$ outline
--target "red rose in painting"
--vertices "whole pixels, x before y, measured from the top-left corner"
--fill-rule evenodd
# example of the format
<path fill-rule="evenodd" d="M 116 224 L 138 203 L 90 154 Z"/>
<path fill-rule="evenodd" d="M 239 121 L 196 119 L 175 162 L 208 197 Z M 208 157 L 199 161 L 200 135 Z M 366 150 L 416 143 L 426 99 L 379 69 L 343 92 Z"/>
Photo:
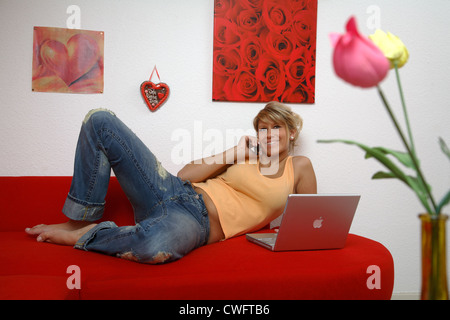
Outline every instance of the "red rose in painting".
<path fill-rule="evenodd" d="M 227 13 L 231 6 L 230 0 L 215 0 L 214 10 L 215 16 L 225 17 Z"/>
<path fill-rule="evenodd" d="M 243 70 L 237 73 L 235 77 L 228 79 L 225 85 L 224 90 L 226 96 L 236 101 L 256 101 L 260 98 L 261 86 L 259 82 L 255 78 L 255 76 L 248 71 Z"/>
<path fill-rule="evenodd" d="M 295 50 L 292 55 L 294 57 L 286 65 L 286 76 L 288 81 L 290 85 L 295 87 L 306 80 L 306 75 L 309 70 L 314 70 L 314 66 L 309 51 L 302 47 Z"/>
<path fill-rule="evenodd" d="M 305 77 L 306 87 L 310 89 L 313 93 L 314 92 L 315 84 L 315 69 L 316 68 L 312 67 L 305 72 Z"/>
<path fill-rule="evenodd" d="M 314 94 L 312 90 L 306 86 L 300 85 L 296 87 L 290 87 L 290 86 L 286 89 L 281 98 L 281 101 L 289 102 L 306 103 L 313 103 L 314 101 Z"/>
<path fill-rule="evenodd" d="M 257 64 L 258 66 L 259 59 L 262 53 L 262 50 L 259 38 L 255 36 L 246 39 L 242 41 L 240 48 L 240 53 L 243 63 L 251 68 L 256 68 Z"/>
<path fill-rule="evenodd" d="M 215 0 L 213 74 L 213 99 L 227 101 L 266 101 L 275 100 L 289 102 L 314 103 L 315 69 L 315 53 L 317 0 Z"/>
<path fill-rule="evenodd" d="M 214 52 L 214 72 L 219 75 L 224 76 L 229 76 L 235 73 L 238 69 L 240 65 L 241 58 L 237 49 L 233 48 L 222 48 Z"/>
<path fill-rule="evenodd" d="M 241 0 L 240 3 L 241 4 L 243 8 L 251 8 L 256 9 L 261 8 L 262 4 L 265 1 L 263 0 Z"/>
<path fill-rule="evenodd" d="M 216 73 L 213 73 L 213 90 L 212 97 L 214 101 L 225 101 L 229 100 L 225 94 L 225 85 L 228 79 L 229 78 L 225 76 L 221 76 Z"/>
<path fill-rule="evenodd" d="M 232 22 L 222 18 L 216 18 L 214 28 L 214 46 L 220 47 L 227 46 L 237 46 L 240 40 L 240 37 L 238 33 L 238 29 L 236 25 L 232 23 Z"/>
<path fill-rule="evenodd" d="M 292 10 L 292 12 L 296 12 L 300 10 L 304 10 L 317 8 L 317 1 L 303 0 L 288 0 L 289 4 Z"/>
<path fill-rule="evenodd" d="M 229 77 L 234 77 L 234 76 L 240 67 L 241 63 L 241 58 L 236 48 L 232 48 L 224 47 L 214 51 L 213 76 L 213 100 L 219 101 L 224 100 L 228 100 L 232 98 L 226 94 L 224 90 L 225 85 Z"/>
<path fill-rule="evenodd" d="M 269 30 L 279 33 L 290 28 L 292 20 L 292 12 L 289 3 L 291 1 L 275 1 L 265 0 L 263 6 L 263 11 L 262 9 L 263 17 L 264 21 Z"/>
<path fill-rule="evenodd" d="M 260 60 L 255 73 L 257 80 L 261 81 L 264 85 L 264 89 L 262 95 L 265 99 L 269 100 L 277 100 L 282 93 L 285 88 L 286 84 L 284 69 L 281 66 L 279 61 L 271 56 L 267 54 L 263 55 Z"/>
<path fill-rule="evenodd" d="M 273 32 L 262 33 L 261 38 L 265 39 L 265 47 L 268 52 L 276 58 L 280 60 L 289 60 L 294 49 L 295 48 L 294 43 L 291 32 L 287 32 L 280 34 Z"/>
<path fill-rule="evenodd" d="M 248 9 L 244 10 L 241 10 L 238 15 L 236 20 L 238 28 L 238 33 L 245 35 L 251 34 L 250 35 L 258 34 L 263 26 L 261 22 L 261 13 L 260 13 L 253 9 Z"/>
<path fill-rule="evenodd" d="M 316 33 L 316 22 L 314 16 L 310 10 L 301 10 L 296 13 L 293 20 L 292 26 L 292 30 L 299 44 L 302 45 L 310 43 L 311 37 L 314 37 Z"/>

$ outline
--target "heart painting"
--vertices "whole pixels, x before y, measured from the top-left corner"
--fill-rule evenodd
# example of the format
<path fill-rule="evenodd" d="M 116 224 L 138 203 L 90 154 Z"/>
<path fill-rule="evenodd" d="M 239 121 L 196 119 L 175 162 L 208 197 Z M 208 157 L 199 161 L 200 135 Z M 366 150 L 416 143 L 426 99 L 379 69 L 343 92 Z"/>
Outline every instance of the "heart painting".
<path fill-rule="evenodd" d="M 103 93 L 103 32 L 90 31 L 85 30 L 39 27 L 35 27 L 34 32 L 33 55 L 33 78 L 32 87 L 33 91 L 48 92 L 91 93 Z"/>

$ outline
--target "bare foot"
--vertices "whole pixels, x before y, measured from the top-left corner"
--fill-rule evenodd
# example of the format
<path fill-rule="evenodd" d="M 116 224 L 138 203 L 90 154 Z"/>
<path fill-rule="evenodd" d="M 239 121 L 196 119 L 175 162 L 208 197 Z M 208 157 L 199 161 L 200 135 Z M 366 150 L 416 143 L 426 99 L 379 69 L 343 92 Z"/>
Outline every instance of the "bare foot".
<path fill-rule="evenodd" d="M 76 244 L 76 243 L 82 236 L 96 225 L 96 223 L 90 223 L 90 224 L 78 229 L 74 230 L 55 229 L 43 232 L 37 236 L 37 242 L 46 242 L 63 245 L 72 246 Z"/>
<path fill-rule="evenodd" d="M 25 232 L 30 235 L 37 236 L 37 242 L 47 242 L 65 245 L 74 245 L 80 237 L 86 233 L 89 230 L 97 224 L 91 222 L 85 221 L 80 221 L 70 220 L 65 223 L 48 225 L 43 224 L 37 225 L 31 228 L 26 228 Z"/>
<path fill-rule="evenodd" d="M 70 220 L 64 223 L 47 225 L 43 224 L 41 224 L 37 225 L 31 228 L 26 228 L 25 231 L 27 234 L 36 236 L 44 232 L 55 230 L 62 230 L 71 231 L 79 229 L 83 227 L 92 223 L 93 222 L 84 221 L 80 221 Z"/>

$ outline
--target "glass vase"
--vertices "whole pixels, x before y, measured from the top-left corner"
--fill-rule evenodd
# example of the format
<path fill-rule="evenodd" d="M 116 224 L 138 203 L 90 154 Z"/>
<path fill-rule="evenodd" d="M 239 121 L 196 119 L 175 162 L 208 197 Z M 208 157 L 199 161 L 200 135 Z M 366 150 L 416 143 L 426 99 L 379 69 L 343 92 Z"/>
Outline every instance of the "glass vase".
<path fill-rule="evenodd" d="M 420 214 L 421 224 L 422 261 L 422 277 L 421 300 L 448 300 L 447 272 L 446 267 L 446 222 L 449 216 L 441 214 L 437 215 L 424 214 Z"/>

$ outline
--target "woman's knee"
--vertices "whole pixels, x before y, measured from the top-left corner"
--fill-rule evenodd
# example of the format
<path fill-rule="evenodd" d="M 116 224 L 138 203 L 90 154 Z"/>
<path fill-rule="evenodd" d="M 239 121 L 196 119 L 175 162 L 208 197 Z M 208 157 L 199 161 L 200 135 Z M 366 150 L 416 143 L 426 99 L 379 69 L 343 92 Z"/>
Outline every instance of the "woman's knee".
<path fill-rule="evenodd" d="M 97 108 L 99 109 L 94 109 L 88 112 L 85 117 L 83 123 L 86 124 L 89 120 L 98 119 L 104 120 L 105 119 L 116 116 L 113 112 L 107 109 L 101 108 Z"/>

